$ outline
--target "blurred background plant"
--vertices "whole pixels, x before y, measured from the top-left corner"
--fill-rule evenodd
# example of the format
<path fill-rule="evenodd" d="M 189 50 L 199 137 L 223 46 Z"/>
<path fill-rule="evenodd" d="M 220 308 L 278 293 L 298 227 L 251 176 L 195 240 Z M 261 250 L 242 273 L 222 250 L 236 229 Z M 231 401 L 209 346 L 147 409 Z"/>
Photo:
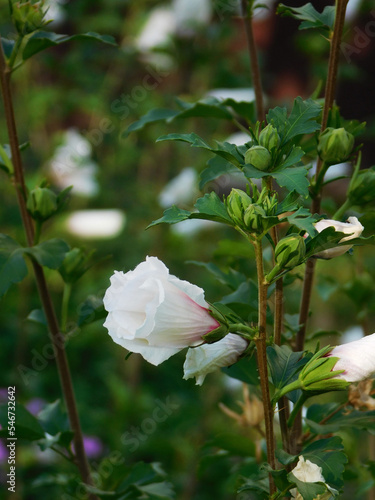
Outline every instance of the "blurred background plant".
<path fill-rule="evenodd" d="M 116 476 L 114 449 L 128 467 L 140 461 L 161 463 L 180 500 L 232 499 L 238 476 L 249 477 L 256 467 L 256 458 L 249 458 L 249 449 L 259 457 L 258 443 L 253 441 L 245 425 L 229 425 L 228 413 L 217 411 L 220 403 L 232 408 L 233 396 L 241 399 L 242 383 L 223 376 L 208 376 L 201 389 L 182 379 L 182 356 L 178 355 L 156 369 L 134 354 L 125 361 L 124 353 L 115 346 L 102 325 L 104 314 L 100 303 L 113 269 L 128 271 L 148 255 L 156 255 L 167 263 L 172 273 L 204 288 L 211 303 L 227 295 L 227 300 L 241 311 L 243 296 L 230 297 L 231 289 L 192 261 L 211 261 L 224 270 L 231 266 L 249 276 L 255 272 L 255 264 L 248 259 L 248 247 L 230 231 L 217 224 L 191 220 L 178 226 L 161 226 L 143 231 L 171 202 L 189 210 L 199 190 L 197 174 L 204 170 L 208 155 L 195 148 L 184 148 L 172 143 L 155 144 L 156 137 L 172 131 L 168 124 L 158 123 L 127 136 L 127 127 L 153 108 L 175 108 L 175 96 L 191 102 L 210 96 L 248 104 L 251 114 L 254 98 L 239 2 L 222 0 L 157 2 L 151 0 L 125 1 L 50 0 L 47 16 L 54 20 L 45 28 L 69 35 L 91 31 L 114 35 L 118 48 L 82 40 L 50 48 L 27 62 L 12 76 L 20 143 L 31 142 L 24 154 L 27 187 L 31 190 L 46 177 L 54 188 L 74 185 L 68 206 L 46 228 L 47 237 L 64 237 L 72 247 L 85 247 L 87 253 L 94 249 L 97 263 L 74 287 L 68 315 L 67 332 L 71 334 L 67 346 L 85 439 L 86 451 L 96 474 L 104 477 L 108 468 Z M 0 310 L 2 337 L 0 387 L 17 386 L 17 400 L 35 414 L 61 397 L 55 363 L 48 356 L 46 329 L 36 310 L 40 308 L 32 279 L 28 278 L 9 290 Z M 291 104 L 296 94 L 307 98 L 318 85 L 326 64 L 328 44 L 317 32 L 298 32 L 296 20 L 274 16 L 275 3 L 267 1 L 268 9 L 257 9 L 254 24 L 268 106 Z M 321 262 L 312 309 L 319 311 L 308 328 L 316 334 L 317 315 L 321 335 L 331 345 L 367 334 L 375 316 L 375 262 L 371 248 L 359 248 L 355 265 L 349 254 L 336 261 Z M 338 103 L 345 118 L 366 120 L 362 167 L 375 165 L 374 35 L 369 35 L 358 44 L 358 38 L 372 18 L 371 1 L 363 0 L 350 10 L 343 48 Z M 73 467 L 58 454 L 18 442 L 18 499 L 57 498 Z M 348 486 L 342 498 L 364 498 L 359 485 L 373 481 L 375 456 L 368 461 L 368 467 L 359 472 L 353 468 L 361 431 L 344 431 L 340 432 L 354 458 L 345 472 Z M 235 124 L 214 117 L 209 121 L 195 117 L 186 121 L 175 119 L 180 133 L 194 132 L 223 141 L 234 133 L 242 144 L 245 139 Z M 0 213 L 1 231 L 22 240 L 22 229 L 14 195 L 5 181 L 0 184 L 3 209 Z M 286 290 L 288 332 L 297 329 L 300 277 L 296 272 L 296 282 Z M 348 182 L 345 178 L 327 187 L 323 210 L 331 215 L 344 200 Z M 6 1 L 0 2 L 1 37 L 14 37 Z M 233 186 L 241 186 L 241 178 L 224 176 L 211 185 L 218 193 L 228 193 Z M 371 203 L 361 221 L 370 235 L 375 230 L 375 209 Z M 53 295 L 59 298 L 63 289 L 62 277 L 52 272 L 47 274 Z M 0 448 L 1 484 L 5 484 L 6 451 Z M 0 143 L 7 143 L 5 122 L 0 120 Z M 161 406 L 168 417 L 159 422 L 152 415 Z M 319 11 L 329 2 L 315 1 L 314 5 Z"/>

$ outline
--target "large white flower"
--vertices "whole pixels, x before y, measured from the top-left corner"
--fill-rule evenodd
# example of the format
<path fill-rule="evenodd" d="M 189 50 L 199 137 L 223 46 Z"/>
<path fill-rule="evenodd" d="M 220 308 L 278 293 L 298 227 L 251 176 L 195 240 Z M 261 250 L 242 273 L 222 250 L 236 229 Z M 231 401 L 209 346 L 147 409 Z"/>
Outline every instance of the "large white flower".
<path fill-rule="evenodd" d="M 333 369 L 334 371 L 339 370 L 346 370 L 341 374 L 336 377 L 351 382 L 357 382 L 370 377 L 375 371 L 375 332 L 374 334 L 366 336 L 358 340 L 346 343 L 335 347 L 328 355 L 340 358 L 339 359 Z"/>
<path fill-rule="evenodd" d="M 322 474 L 322 468 L 316 464 L 307 459 L 307 460 L 300 454 L 298 463 L 292 471 L 292 473 L 299 481 L 313 483 L 320 482 L 325 483 L 325 480 Z M 293 488 L 291 491 L 292 496 L 297 500 L 303 500 L 303 498 L 296 488 Z M 322 496 L 318 497 L 322 500 L 325 498 L 331 498 L 331 493 L 327 492 Z"/>
<path fill-rule="evenodd" d="M 147 257 L 145 262 L 140 263 L 133 271 L 125 273 L 116 271 L 111 278 L 111 284 L 104 297 L 104 307 L 109 312 L 104 325 L 108 330 L 110 335 L 115 342 L 132 352 L 140 353 L 145 359 L 154 365 L 158 365 L 185 347 L 199 345 L 203 341 L 202 336 L 221 325 L 211 316 L 208 310 L 208 305 L 204 299 L 204 291 L 199 287 L 169 274 L 168 268 L 157 257 Z"/>
<path fill-rule="evenodd" d="M 356 217 L 349 217 L 347 222 L 341 222 L 333 220 L 325 219 L 320 220 L 314 225 L 317 231 L 320 232 L 329 227 L 334 227 L 337 232 L 342 232 L 350 236 L 345 237 L 340 240 L 340 243 L 356 238 L 360 236 L 364 228 L 361 224 Z M 351 245 L 346 245 L 327 249 L 315 254 L 315 257 L 326 259 L 330 259 L 344 254 L 353 246 Z"/>
<path fill-rule="evenodd" d="M 237 334 L 230 333 L 221 340 L 212 344 L 207 344 L 194 348 L 188 350 L 184 366 L 184 379 L 196 377 L 196 385 L 202 385 L 206 375 L 222 367 L 230 366 L 235 363 L 248 346 L 248 342 Z"/>

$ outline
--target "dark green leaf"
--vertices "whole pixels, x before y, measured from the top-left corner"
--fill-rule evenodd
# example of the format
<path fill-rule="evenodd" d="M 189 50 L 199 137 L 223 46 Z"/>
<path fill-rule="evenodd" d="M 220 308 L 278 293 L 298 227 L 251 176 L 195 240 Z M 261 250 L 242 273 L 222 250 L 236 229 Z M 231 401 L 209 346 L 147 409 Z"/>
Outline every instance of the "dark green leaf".
<path fill-rule="evenodd" d="M 342 238 L 346 237 L 345 233 L 335 231 L 334 227 L 328 227 L 306 242 L 306 257 L 310 257 L 316 254 L 325 250 L 339 246 L 339 243 Z"/>
<path fill-rule="evenodd" d="M 267 347 L 267 352 L 268 364 L 273 385 L 278 389 L 280 389 L 287 385 L 297 378 L 299 370 L 304 366 L 307 361 L 303 356 L 303 352 L 293 352 L 287 345 L 281 346 L 273 345 Z"/>
<path fill-rule="evenodd" d="M 288 480 L 296 485 L 299 492 L 304 500 L 314 500 L 320 496 L 318 495 L 323 495 L 327 491 L 327 487 L 322 483 L 314 483 L 301 481 L 296 478 L 291 471 L 288 475 Z"/>
<path fill-rule="evenodd" d="M 289 7 L 280 3 L 277 9 L 277 13 L 285 16 L 289 16 L 302 21 L 299 27 L 299 30 L 311 28 L 323 28 L 327 30 L 332 30 L 335 16 L 335 6 L 326 6 L 320 14 L 310 2 L 300 7 Z"/>
<path fill-rule="evenodd" d="M 65 255 L 69 250 L 67 243 L 60 239 L 55 238 L 55 239 L 48 240 L 32 247 L 24 249 L 24 252 L 33 257 L 41 266 L 45 266 L 52 269 L 56 269 L 60 267 L 64 259 Z"/>
<path fill-rule="evenodd" d="M 222 271 L 219 267 L 212 263 L 207 263 L 195 261 L 188 261 L 187 263 L 193 264 L 199 266 L 201 266 L 208 270 L 218 281 L 234 290 L 235 290 L 246 280 L 246 276 L 244 274 L 237 271 L 233 269 L 229 268 L 227 272 Z"/>
<path fill-rule="evenodd" d="M 231 433 L 227 433 L 219 434 L 211 441 L 207 444 L 227 451 L 234 455 L 247 457 L 253 453 L 255 448 L 253 440 L 244 436 L 242 436 L 237 433 Z"/>
<path fill-rule="evenodd" d="M 31 36 L 26 44 L 22 56 L 24 61 L 37 53 L 53 46 L 59 45 L 68 41 L 87 39 L 95 40 L 112 45 L 117 45 L 113 37 L 108 35 L 101 35 L 97 33 L 91 32 L 69 36 L 68 35 L 58 34 L 52 32 L 38 31 Z"/>
<path fill-rule="evenodd" d="M 246 357 L 241 359 L 233 365 L 229 367 L 222 368 L 221 371 L 232 378 L 239 380 L 248 384 L 256 386 L 259 384 L 259 380 L 255 355 L 250 358 Z"/>
<path fill-rule="evenodd" d="M 324 416 L 319 411 L 320 405 L 312 405 L 308 410 L 306 417 L 306 423 L 314 434 L 318 434 L 325 435 L 334 433 L 343 428 L 355 428 L 375 430 L 375 410 L 367 411 L 362 411 L 346 408 L 342 409 L 336 413 L 328 420 L 322 424 L 319 423 L 326 417 L 331 414 L 334 410 L 338 408 L 338 404 L 324 405 Z"/>
<path fill-rule="evenodd" d="M 32 441 L 40 439 L 44 437 L 44 432 L 39 422 L 23 405 L 17 403 L 15 413 L 15 436 L 18 439 L 24 439 Z M 4 404 L 5 405 L 0 405 L 0 423 L 2 427 L 0 431 L 0 437 L 8 437 L 8 406 Z"/>
<path fill-rule="evenodd" d="M 239 115 L 247 119 L 251 124 L 256 120 L 255 115 L 255 106 L 254 102 L 242 101 L 237 101 L 231 98 L 227 98 L 222 101 L 222 104 L 231 108 Z M 250 135 L 249 138 L 250 141 Z"/>
<path fill-rule="evenodd" d="M 123 134 L 124 139 L 132 132 L 143 129 L 147 124 L 156 122 L 161 121 L 172 119 L 180 113 L 178 111 L 167 109 L 159 108 L 161 109 L 153 109 L 148 112 L 140 119 L 132 123 L 128 128 Z"/>
<path fill-rule="evenodd" d="M 69 450 L 74 436 L 74 433 L 70 431 L 66 431 L 64 432 L 60 432 L 55 435 L 46 435 L 46 437 L 37 441 L 37 443 L 40 448 L 43 451 L 52 447 L 62 447 Z"/>
<path fill-rule="evenodd" d="M 212 220 L 220 222 L 224 222 L 228 224 L 233 225 L 233 221 L 228 214 L 227 210 L 224 204 L 215 192 L 205 194 L 202 198 L 200 198 L 197 200 L 194 206 L 202 216 L 206 216 L 207 220 Z M 194 217 L 194 213 L 191 215 Z"/>
<path fill-rule="evenodd" d="M 147 485 L 141 486 L 136 487 L 139 491 L 149 496 L 147 498 L 171 499 L 173 499 L 175 496 L 173 489 L 173 485 L 169 482 L 163 481 L 164 482 L 152 483 Z"/>
<path fill-rule="evenodd" d="M 296 226 L 298 229 L 306 232 L 312 236 L 314 236 L 317 234 L 317 230 L 315 229 L 314 224 L 321 216 L 317 214 L 313 215 L 308 211 L 310 210 L 300 207 L 297 211 L 290 215 L 285 218 L 291 226 Z"/>
<path fill-rule="evenodd" d="M 320 125 L 312 118 L 317 118 L 321 112 L 321 105 L 311 99 L 304 100 L 300 97 L 297 97 L 294 101 L 294 103 L 291 114 L 288 118 L 287 126 L 285 130 L 285 134 L 282 139 L 284 143 L 299 135 L 311 133 L 320 129 Z"/>
<path fill-rule="evenodd" d="M 66 413 L 62 411 L 60 399 L 56 401 L 52 403 L 45 406 L 41 412 L 37 415 L 38 420 L 42 427 L 45 432 L 51 435 L 55 435 L 64 431 L 69 430 L 69 425 Z"/>
<path fill-rule="evenodd" d="M 0 297 L 4 295 L 12 284 L 20 282 L 27 274 L 27 267 L 23 255 L 24 249 L 14 240 L 8 236 L 0 233 Z"/>
<path fill-rule="evenodd" d="M 216 179 L 221 176 L 240 172 L 232 163 L 228 162 L 223 158 L 218 156 L 216 156 L 210 159 L 209 159 L 207 163 L 208 167 L 201 172 L 200 176 L 199 189 L 203 189 L 206 184 Z"/>
<path fill-rule="evenodd" d="M 173 224 L 189 219 L 191 215 L 191 212 L 186 210 L 181 209 L 174 205 L 170 208 L 164 211 L 164 215 L 160 218 L 152 222 L 147 228 L 157 225 L 162 223 Z"/>
<path fill-rule="evenodd" d="M 306 198 L 309 193 L 308 189 L 309 185 L 309 181 L 307 177 L 308 169 L 304 166 L 300 166 L 302 167 L 286 168 L 280 171 L 276 171 L 269 173 L 276 181 L 280 187 L 284 187 L 290 192 L 295 191 L 301 195 Z"/>
<path fill-rule="evenodd" d="M 323 476 L 328 484 L 338 489 L 342 487 L 343 483 L 342 476 L 345 468 L 344 465 L 348 461 L 346 456 L 343 452 L 344 448 L 340 437 L 336 436 L 325 439 L 321 439 L 310 444 L 305 448 L 303 450 L 301 454 L 304 456 L 305 460 L 309 460 L 321 467 Z"/>
<path fill-rule="evenodd" d="M 291 150 L 278 166 L 276 167 L 275 171 L 279 171 L 291 166 L 293 166 L 298 163 L 299 163 L 301 159 L 304 155 L 305 153 L 300 147 L 294 146 Z"/>
<path fill-rule="evenodd" d="M 13 40 L 5 38 L 2 37 L 1 40 L 3 51 L 5 55 L 6 58 L 9 59 L 11 55 L 15 44 L 15 40 Z"/>
<path fill-rule="evenodd" d="M 219 147 L 215 149 L 211 147 L 200 137 L 196 133 L 186 134 L 181 134 L 173 133 L 175 134 L 170 134 L 159 137 L 156 142 L 166 141 L 167 140 L 187 142 L 193 147 L 196 147 L 206 149 L 219 156 L 220 156 L 236 166 L 240 168 L 243 159 L 235 145 L 227 143 L 218 143 Z"/>
<path fill-rule="evenodd" d="M 28 320 L 34 322 L 47 326 L 47 321 L 43 310 L 41 309 L 33 309 L 27 317 Z"/>

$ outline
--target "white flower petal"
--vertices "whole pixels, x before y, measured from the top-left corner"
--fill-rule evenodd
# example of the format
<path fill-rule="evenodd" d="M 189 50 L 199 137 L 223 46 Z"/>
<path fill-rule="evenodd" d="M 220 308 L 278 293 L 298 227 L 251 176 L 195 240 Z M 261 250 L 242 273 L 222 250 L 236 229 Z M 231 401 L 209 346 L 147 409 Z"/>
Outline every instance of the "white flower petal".
<path fill-rule="evenodd" d="M 350 236 L 345 237 L 340 240 L 340 243 L 359 237 L 363 231 L 364 227 L 361 224 L 356 217 L 349 217 L 347 222 L 341 222 L 333 220 L 323 219 L 314 224 L 314 225 L 318 232 L 320 232 L 329 227 L 334 227 L 337 232 L 342 232 Z M 342 255 L 348 251 L 353 245 L 346 245 L 344 246 L 336 247 L 325 250 L 319 252 L 314 256 L 317 257 L 327 259 L 333 258 Z"/>
<path fill-rule="evenodd" d="M 322 468 L 316 464 L 311 462 L 310 460 L 307 460 L 300 454 L 298 463 L 292 471 L 293 475 L 299 480 L 303 482 L 313 482 L 311 483 L 320 482 L 326 482 L 322 474 Z"/>
<path fill-rule="evenodd" d="M 374 334 L 366 336 L 358 340 L 337 346 L 327 355 L 340 358 L 337 362 L 333 369 L 334 371 L 339 370 L 346 370 L 341 374 L 336 377 L 351 382 L 357 382 L 370 377 L 375 371 L 375 332 Z"/>
<path fill-rule="evenodd" d="M 230 333 L 221 340 L 212 344 L 207 344 L 188 350 L 184 366 L 184 379 L 196 377 L 196 385 L 202 385 L 206 375 L 222 367 L 234 364 L 247 347 L 248 342 L 237 334 Z"/>
<path fill-rule="evenodd" d="M 108 315 L 104 325 L 115 342 L 133 352 L 139 353 L 147 360 L 156 365 L 167 359 L 185 347 L 198 345 L 203 341 L 202 336 L 220 326 L 208 311 L 208 305 L 204 299 L 204 290 L 186 281 L 181 280 L 170 274 L 166 266 L 157 257 L 147 257 L 145 262 L 140 264 L 132 271 L 125 273 L 116 271 L 111 278 L 111 286 L 107 289 L 103 302 Z"/>

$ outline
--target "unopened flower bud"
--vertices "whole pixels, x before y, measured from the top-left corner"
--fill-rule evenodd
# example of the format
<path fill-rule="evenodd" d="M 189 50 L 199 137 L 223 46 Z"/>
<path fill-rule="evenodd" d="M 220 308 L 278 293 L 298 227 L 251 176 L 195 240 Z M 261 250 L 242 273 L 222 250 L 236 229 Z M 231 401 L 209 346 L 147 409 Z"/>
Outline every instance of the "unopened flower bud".
<path fill-rule="evenodd" d="M 239 189 L 232 189 L 226 201 L 227 209 L 228 213 L 237 226 L 243 226 L 243 219 L 244 213 L 248 206 L 252 203 L 252 199 L 243 191 Z"/>
<path fill-rule="evenodd" d="M 263 224 L 266 214 L 263 208 L 254 204 L 249 205 L 244 214 L 244 223 L 246 228 L 251 232 L 258 233 L 262 233 L 264 229 L 264 224 Z"/>
<path fill-rule="evenodd" d="M 354 136 L 343 128 L 333 129 L 335 128 L 328 127 L 320 135 L 318 143 L 318 153 L 323 161 L 329 164 L 336 164 L 345 161 L 349 156 L 352 151 L 354 143 Z"/>
<path fill-rule="evenodd" d="M 71 283 L 76 281 L 83 275 L 87 268 L 87 261 L 90 256 L 91 255 L 87 256 L 82 249 L 78 248 L 74 248 L 66 254 L 63 262 L 59 269 L 59 271 L 65 283 Z"/>
<path fill-rule="evenodd" d="M 349 199 L 353 205 L 357 205 L 361 206 L 366 205 L 371 202 L 374 202 L 375 198 L 375 167 L 360 171 L 354 181 L 350 186 L 349 193 Z"/>
<path fill-rule="evenodd" d="M 280 137 L 275 127 L 274 127 L 270 124 L 269 124 L 262 130 L 259 136 L 259 144 L 263 147 L 270 151 L 275 148 L 278 148 L 280 145 Z"/>
<path fill-rule="evenodd" d="M 275 260 L 277 264 L 284 268 L 292 268 L 296 266 L 301 263 L 305 256 L 305 250 L 306 248 L 304 238 L 299 235 L 295 234 L 286 237 L 280 240 L 275 249 Z"/>
<path fill-rule="evenodd" d="M 57 201 L 57 197 L 55 193 L 49 189 L 45 188 L 37 187 L 30 192 L 27 199 L 27 209 L 34 219 L 42 222 L 46 220 L 52 216 L 56 212 L 58 208 Z"/>
<path fill-rule="evenodd" d="M 256 145 L 247 150 L 245 154 L 245 163 L 252 165 L 259 170 L 264 171 L 268 170 L 271 164 L 271 155 L 269 151 L 265 147 L 258 145 Z"/>
<path fill-rule="evenodd" d="M 14 2 L 12 8 L 12 18 L 15 26 L 19 34 L 24 36 L 33 32 L 41 28 L 44 24 L 43 19 L 45 15 L 45 12 L 43 8 L 44 5 L 44 1 L 35 2 L 29 1 L 24 2 L 20 1 L 18 2 Z"/>

